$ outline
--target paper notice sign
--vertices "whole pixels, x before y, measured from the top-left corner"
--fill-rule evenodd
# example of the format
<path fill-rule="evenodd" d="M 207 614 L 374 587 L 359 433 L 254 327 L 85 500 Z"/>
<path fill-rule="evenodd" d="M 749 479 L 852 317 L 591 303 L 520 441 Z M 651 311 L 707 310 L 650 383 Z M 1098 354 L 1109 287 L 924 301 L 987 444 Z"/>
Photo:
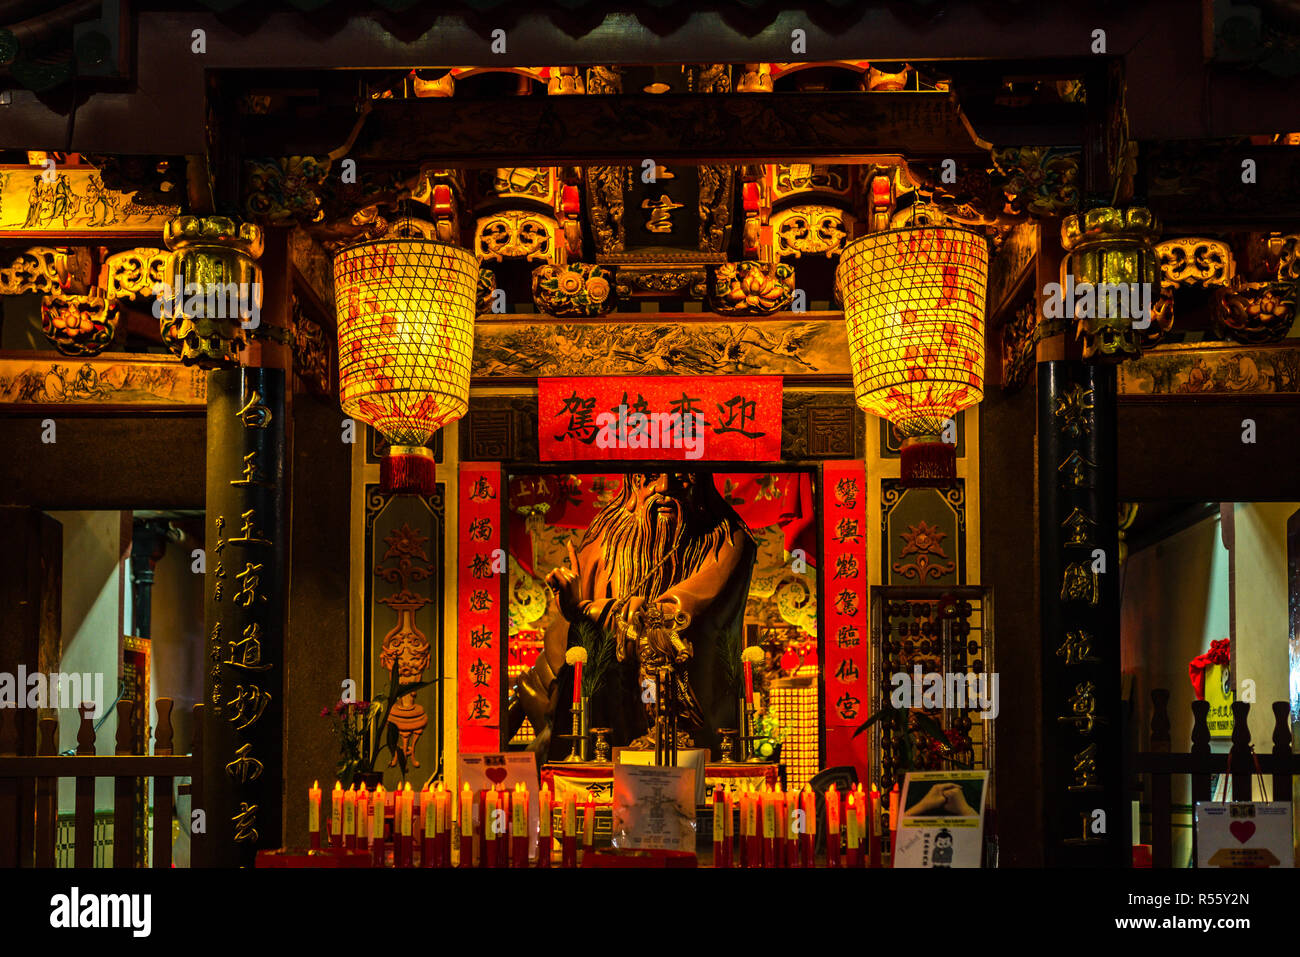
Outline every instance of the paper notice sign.
<path fill-rule="evenodd" d="M 696 848 L 695 796 L 696 772 L 691 768 L 685 768 L 615 764 L 614 775 L 612 845 L 621 849 L 647 849 L 694 852 Z"/>
<path fill-rule="evenodd" d="M 936 771 L 932 772 L 910 772 L 904 780 L 895 848 L 893 848 L 892 867 L 975 868 L 982 866 L 982 823 L 988 779 L 988 771 Z"/>
<path fill-rule="evenodd" d="M 678 749 L 676 767 L 694 769 L 697 775 L 695 787 L 695 804 L 698 806 L 706 804 L 706 768 L 709 756 L 708 749 Z M 624 747 L 613 748 L 613 760 L 615 764 L 646 766 L 654 764 L 655 752 L 651 750 L 640 750 Z"/>
<path fill-rule="evenodd" d="M 1198 867 L 1242 868 L 1293 867 L 1295 854 L 1292 844 L 1292 807 L 1290 803 L 1276 802 L 1197 802 L 1195 814 Z"/>

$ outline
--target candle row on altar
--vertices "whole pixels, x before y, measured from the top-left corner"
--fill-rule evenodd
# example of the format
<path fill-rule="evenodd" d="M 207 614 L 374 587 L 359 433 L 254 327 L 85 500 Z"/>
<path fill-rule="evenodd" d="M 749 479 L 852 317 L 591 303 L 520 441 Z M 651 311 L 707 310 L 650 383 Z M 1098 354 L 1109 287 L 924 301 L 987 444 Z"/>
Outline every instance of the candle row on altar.
<path fill-rule="evenodd" d="M 458 867 L 528 867 L 531 835 L 529 824 L 530 792 L 525 784 L 474 791 L 465 783 L 456 802 L 441 781 L 417 793 L 410 786 L 387 792 L 381 784 L 372 792 L 360 787 L 345 789 L 337 781 L 331 795 L 331 812 L 327 827 L 322 822 L 322 793 L 317 781 L 309 791 L 309 828 L 311 849 L 370 850 L 378 867 L 390 861 L 394 867 L 414 867 L 417 847 L 421 867 L 452 867 L 452 832 L 458 836 Z M 554 818 L 557 802 L 547 785 L 539 791 L 537 867 L 550 867 L 556 843 L 561 851 L 561 866 L 577 867 L 579 840 L 585 853 L 594 846 L 595 801 L 588 795 L 579 814 L 577 792 L 567 791 L 558 802 L 561 815 L 559 831 L 555 833 Z"/>
<path fill-rule="evenodd" d="M 370 851 L 377 866 L 383 866 L 390 858 L 394 866 L 414 867 L 417 847 L 422 866 L 449 866 L 452 823 L 452 803 L 450 793 L 440 781 L 418 792 L 408 784 L 391 792 L 379 785 L 372 791 L 356 786 L 345 790 L 337 781 L 331 795 L 331 813 L 327 828 L 321 820 L 321 791 L 317 782 L 309 791 L 309 826 L 310 846 L 314 851 L 326 846 L 336 850 Z"/>
<path fill-rule="evenodd" d="M 536 863 L 537 867 L 550 868 L 555 848 L 558 841 L 561 867 L 576 867 L 578 863 L 578 845 L 580 839 L 584 855 L 594 847 L 594 831 L 595 809 L 594 799 L 588 794 L 582 806 L 580 827 L 577 794 L 575 790 L 566 791 L 557 801 L 549 787 L 543 784 L 539 792 L 539 820 Z M 558 802 L 560 821 L 558 833 L 555 828 L 555 816 Z M 463 850 L 461 866 L 465 866 L 466 855 Z M 514 866 L 527 866 L 526 858 L 524 863 Z"/>
<path fill-rule="evenodd" d="M 738 850 L 740 867 L 816 867 L 817 830 L 816 795 L 807 784 L 801 792 L 786 792 L 778 788 L 742 789 L 733 794 L 718 784 L 713 791 L 713 839 L 714 867 L 734 867 Z M 844 795 L 832 784 L 824 795 L 826 828 L 826 864 L 831 867 L 881 866 L 880 795 L 874 784 L 868 792 L 859 784 Z"/>

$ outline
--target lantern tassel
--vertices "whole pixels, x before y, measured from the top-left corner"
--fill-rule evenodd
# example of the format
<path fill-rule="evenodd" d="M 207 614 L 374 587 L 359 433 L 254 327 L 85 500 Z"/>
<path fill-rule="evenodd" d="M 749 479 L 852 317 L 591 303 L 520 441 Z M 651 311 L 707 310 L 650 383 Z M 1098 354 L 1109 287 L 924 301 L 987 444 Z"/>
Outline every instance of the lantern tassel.
<path fill-rule="evenodd" d="M 941 441 L 937 436 L 905 438 L 901 448 L 900 485 L 905 488 L 919 488 L 923 487 L 944 488 L 956 484 L 956 445 Z"/>
<path fill-rule="evenodd" d="M 381 490 L 387 493 L 431 495 L 435 492 L 435 461 L 430 449 L 420 446 L 406 446 L 392 445 L 380 464 Z"/>

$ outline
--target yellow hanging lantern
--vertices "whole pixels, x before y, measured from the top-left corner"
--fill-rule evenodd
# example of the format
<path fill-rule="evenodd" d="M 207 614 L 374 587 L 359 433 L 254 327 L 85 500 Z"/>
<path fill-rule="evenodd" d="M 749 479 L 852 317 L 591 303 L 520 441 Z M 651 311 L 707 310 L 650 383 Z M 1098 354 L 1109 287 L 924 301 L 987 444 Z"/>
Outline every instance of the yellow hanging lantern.
<path fill-rule="evenodd" d="M 466 250 L 427 239 L 406 238 L 362 243 L 340 251 L 333 261 L 339 343 L 340 404 L 347 414 L 376 428 L 391 444 L 381 463 L 381 487 L 387 492 L 434 493 L 434 457 L 428 446 L 438 428 L 463 416 L 467 410 L 478 275 L 478 261 Z"/>
<path fill-rule="evenodd" d="M 956 443 L 943 441 L 945 425 L 956 413 L 979 402 L 983 396 L 985 300 L 988 270 L 988 247 L 985 238 L 968 230 L 946 226 L 923 226 L 876 232 L 850 243 L 842 253 L 836 277 L 843 299 L 857 405 L 893 423 L 903 437 L 901 471 L 904 486 L 947 486 L 956 478 Z"/>

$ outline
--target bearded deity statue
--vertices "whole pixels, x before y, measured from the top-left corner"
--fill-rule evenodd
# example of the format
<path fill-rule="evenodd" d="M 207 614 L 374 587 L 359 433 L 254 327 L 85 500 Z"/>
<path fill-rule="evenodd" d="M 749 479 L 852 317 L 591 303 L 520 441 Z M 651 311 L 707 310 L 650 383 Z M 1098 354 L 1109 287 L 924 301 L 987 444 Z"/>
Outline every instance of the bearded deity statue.
<path fill-rule="evenodd" d="M 560 613 L 546 631 L 544 650 L 511 692 L 510 734 L 528 717 L 537 733 L 532 747 L 546 756 L 552 747 L 552 729 L 568 729 L 571 690 L 562 695 L 559 677 L 568 647 L 582 645 L 588 649 L 587 675 L 599 681 L 591 696 L 589 727 L 609 726 L 614 746 L 654 747 L 645 682 L 650 672 L 669 667 L 679 708 L 678 730 L 718 758 L 718 727 L 737 727 L 738 685 L 745 607 L 757 546 L 742 520 L 717 492 L 711 473 L 634 473 L 627 476 L 620 495 L 605 506 L 590 525 L 575 553 L 571 545 L 569 567 L 557 567 L 546 578 Z M 568 751 L 556 740 L 553 760 Z"/>

